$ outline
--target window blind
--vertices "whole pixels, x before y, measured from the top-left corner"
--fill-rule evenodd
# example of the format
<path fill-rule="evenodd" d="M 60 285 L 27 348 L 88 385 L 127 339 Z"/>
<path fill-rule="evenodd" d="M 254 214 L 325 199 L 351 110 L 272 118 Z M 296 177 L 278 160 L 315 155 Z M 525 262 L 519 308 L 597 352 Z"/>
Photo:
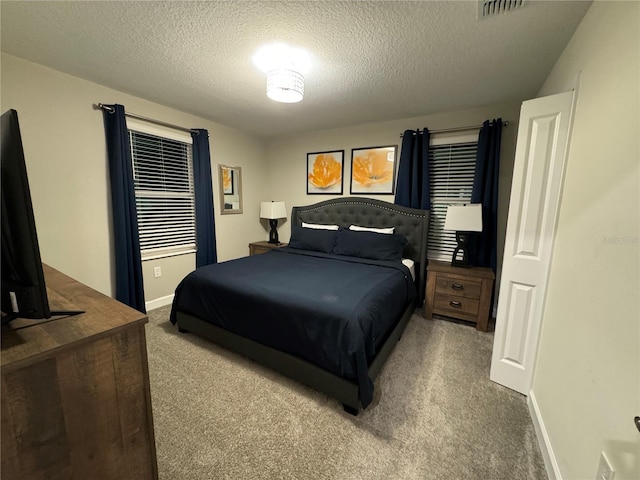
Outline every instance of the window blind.
<path fill-rule="evenodd" d="M 141 255 L 143 260 L 193 252 L 196 251 L 194 192 L 192 164 L 192 148 L 190 144 L 176 140 L 134 130 L 129 130 L 133 167 Z"/>
<path fill-rule="evenodd" d="M 455 232 L 443 230 L 446 216 L 447 206 L 470 203 L 475 170 L 477 151 L 477 142 L 460 143 L 434 146 L 429 146 L 429 166 L 431 201 L 427 253 L 428 259 L 446 261 L 451 261 L 453 251 L 456 247 Z"/>

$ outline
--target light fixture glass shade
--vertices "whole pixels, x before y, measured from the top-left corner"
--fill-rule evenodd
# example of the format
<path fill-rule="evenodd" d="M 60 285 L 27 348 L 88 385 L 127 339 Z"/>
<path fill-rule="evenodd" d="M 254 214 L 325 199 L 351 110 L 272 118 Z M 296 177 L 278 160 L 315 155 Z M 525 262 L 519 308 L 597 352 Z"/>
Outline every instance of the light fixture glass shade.
<path fill-rule="evenodd" d="M 482 222 L 482 204 L 469 204 L 465 205 L 452 205 L 447 207 L 446 219 L 445 220 L 444 230 L 451 230 L 463 232 L 481 232 L 483 227 Z"/>
<path fill-rule="evenodd" d="M 267 72 L 267 96 L 273 100 L 285 103 L 294 103 L 299 102 L 303 99 L 304 93 L 304 78 L 302 74 L 296 71 L 289 69 L 277 69 Z"/>
<path fill-rule="evenodd" d="M 278 219 L 287 217 L 286 213 L 286 209 L 285 202 L 281 201 L 276 202 L 272 201 L 270 202 L 261 202 L 260 218 L 267 219 Z"/>

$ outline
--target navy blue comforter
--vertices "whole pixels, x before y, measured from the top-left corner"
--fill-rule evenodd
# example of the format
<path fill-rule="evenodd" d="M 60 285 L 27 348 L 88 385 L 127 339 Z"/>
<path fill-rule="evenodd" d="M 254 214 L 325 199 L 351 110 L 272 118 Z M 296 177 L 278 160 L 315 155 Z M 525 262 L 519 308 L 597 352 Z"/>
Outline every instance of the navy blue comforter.
<path fill-rule="evenodd" d="M 373 395 L 373 383 L 368 375 L 368 365 L 386 336 L 399 320 L 406 308 L 415 299 L 415 287 L 409 270 L 399 262 L 378 261 L 292 249 L 284 247 L 261 254 L 199 268 L 187 276 L 177 287 L 170 319 L 175 324 L 177 311 L 188 313 L 246 338 L 302 358 L 339 376 L 358 383 L 363 408 L 369 404 Z"/>

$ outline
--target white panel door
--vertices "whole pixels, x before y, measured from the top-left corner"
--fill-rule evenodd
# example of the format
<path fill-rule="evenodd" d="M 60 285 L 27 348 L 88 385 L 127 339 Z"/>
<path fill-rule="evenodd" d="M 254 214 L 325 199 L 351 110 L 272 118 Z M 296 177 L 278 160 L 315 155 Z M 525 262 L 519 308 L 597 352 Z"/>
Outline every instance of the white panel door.
<path fill-rule="evenodd" d="M 520 117 L 501 277 L 490 378 L 494 381 L 526 395 L 530 392 L 543 313 L 565 163 L 573 98 L 573 91 L 523 102 Z"/>

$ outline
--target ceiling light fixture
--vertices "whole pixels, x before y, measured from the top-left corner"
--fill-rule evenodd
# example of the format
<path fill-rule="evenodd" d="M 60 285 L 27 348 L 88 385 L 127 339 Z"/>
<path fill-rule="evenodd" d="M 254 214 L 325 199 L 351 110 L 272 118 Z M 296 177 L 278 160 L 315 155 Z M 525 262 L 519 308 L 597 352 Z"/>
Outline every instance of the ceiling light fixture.
<path fill-rule="evenodd" d="M 301 101 L 304 96 L 304 78 L 303 74 L 307 72 L 310 66 L 309 55 L 301 49 L 293 48 L 283 44 L 274 44 L 263 47 L 254 55 L 253 60 L 257 67 L 267 73 L 267 96 L 275 101 L 286 103 L 295 103 Z"/>

